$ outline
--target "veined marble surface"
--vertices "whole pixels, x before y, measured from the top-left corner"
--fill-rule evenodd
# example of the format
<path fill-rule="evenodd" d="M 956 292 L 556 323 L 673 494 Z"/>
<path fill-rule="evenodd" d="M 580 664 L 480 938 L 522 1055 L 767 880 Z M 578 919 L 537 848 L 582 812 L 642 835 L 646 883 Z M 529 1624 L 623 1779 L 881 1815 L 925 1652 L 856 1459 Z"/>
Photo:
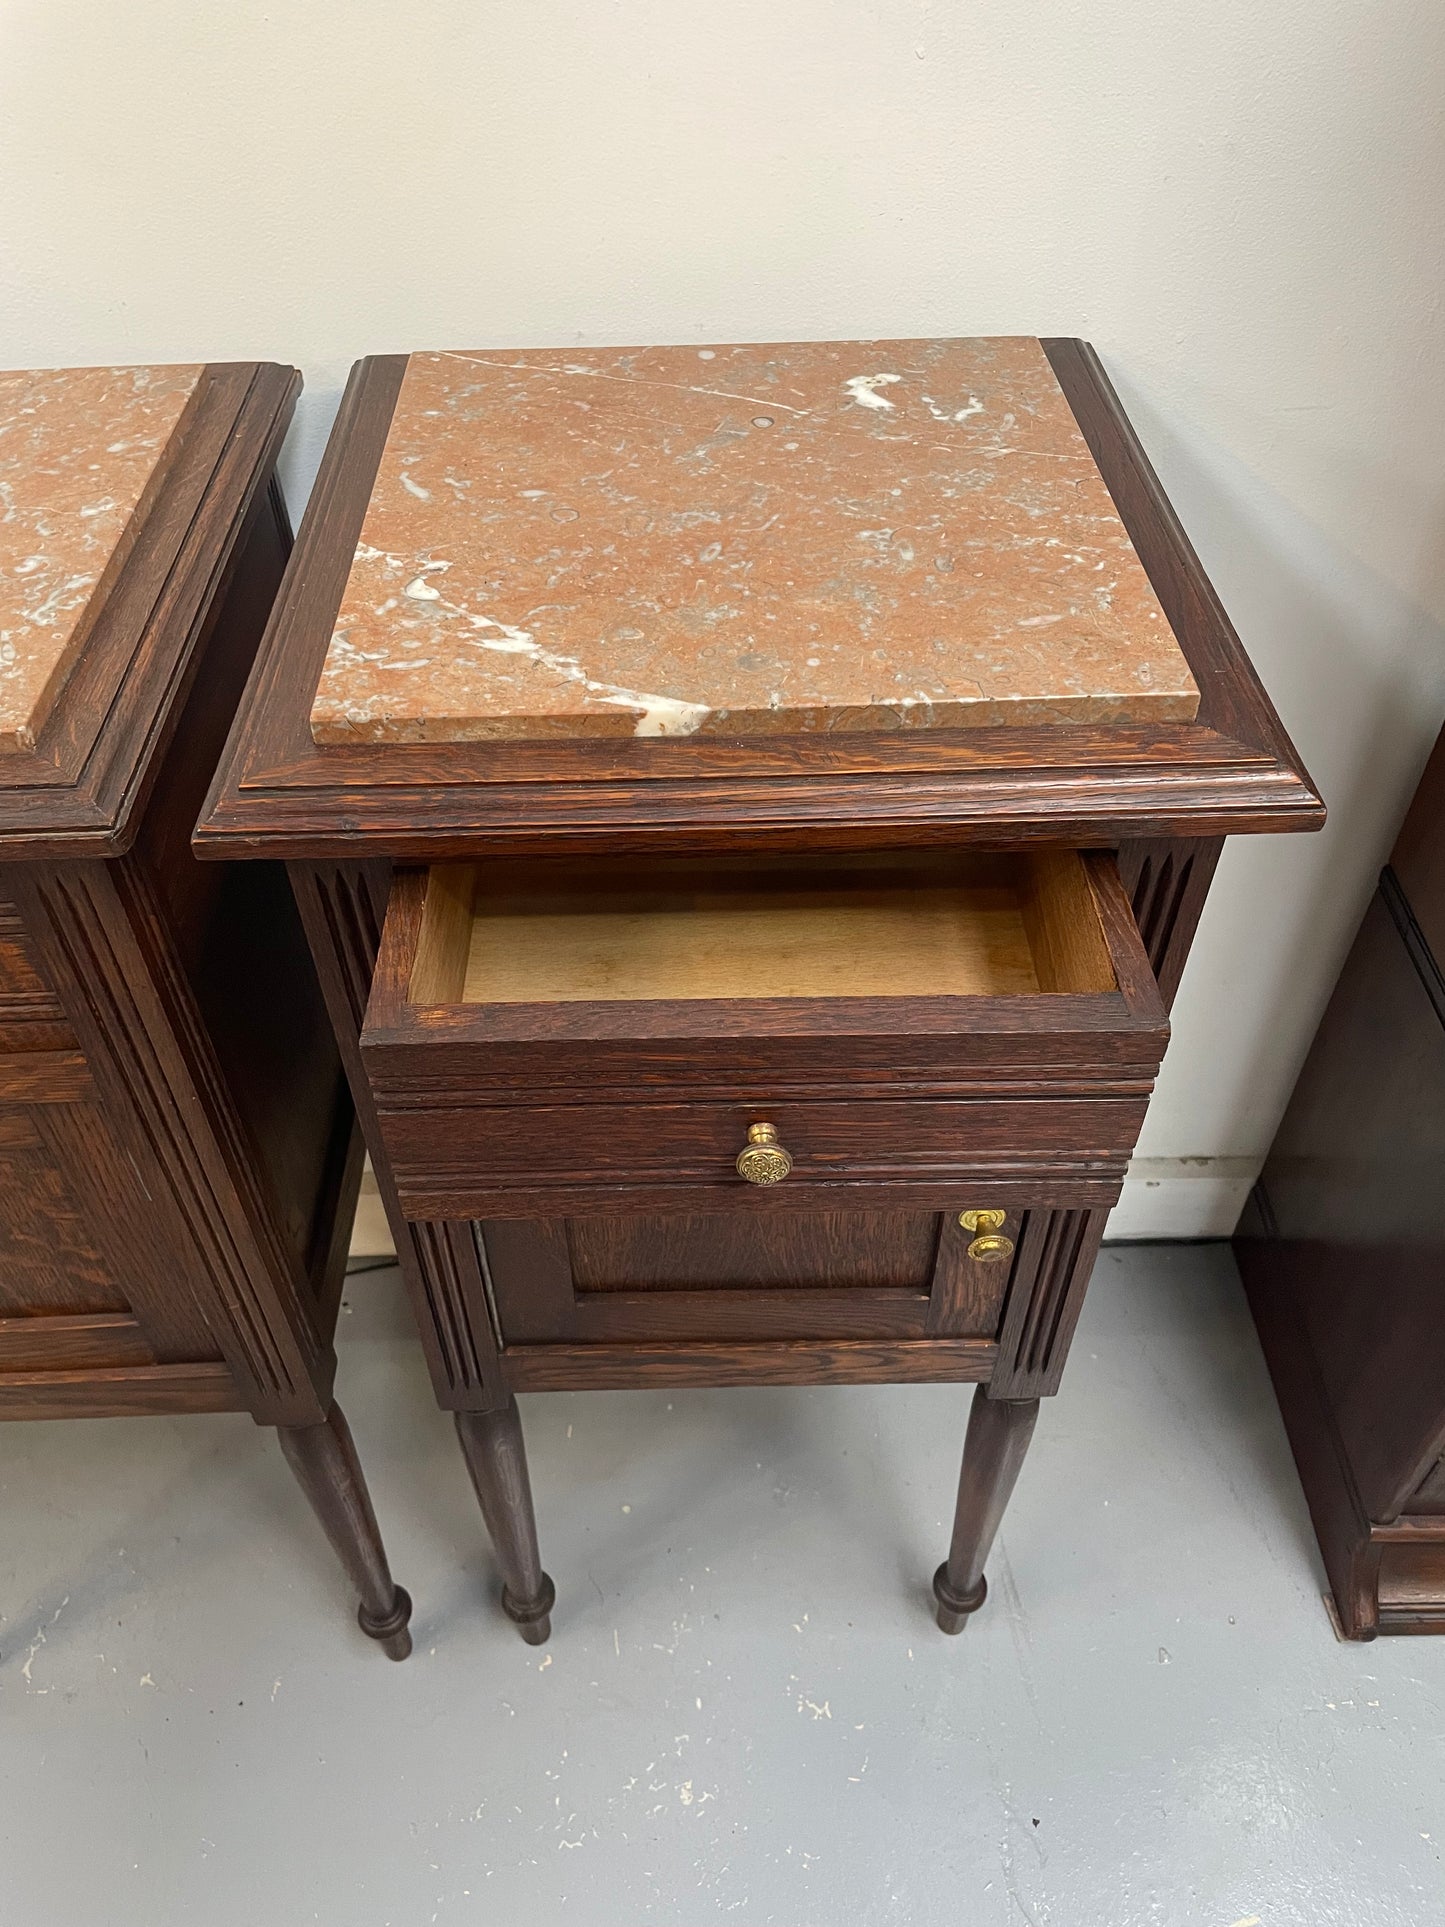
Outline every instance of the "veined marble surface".
<path fill-rule="evenodd" d="M 418 354 L 410 357 L 310 717 L 316 741 L 455 741 L 578 735 L 673 736 L 937 726 L 1187 720 L 1197 712 L 1198 690 L 1045 356 L 1034 338 Z"/>
<path fill-rule="evenodd" d="M 203 369 L 200 365 L 0 372 L 0 752 L 31 748 L 86 635 L 91 617 L 129 551 L 173 440 L 194 398 Z"/>

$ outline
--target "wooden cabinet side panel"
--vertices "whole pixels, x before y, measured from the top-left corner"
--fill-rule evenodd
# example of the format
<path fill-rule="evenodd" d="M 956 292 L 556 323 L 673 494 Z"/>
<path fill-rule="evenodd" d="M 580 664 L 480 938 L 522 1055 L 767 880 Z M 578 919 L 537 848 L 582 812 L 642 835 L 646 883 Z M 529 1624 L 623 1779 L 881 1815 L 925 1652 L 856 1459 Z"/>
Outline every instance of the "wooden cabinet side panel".
<path fill-rule="evenodd" d="M 219 1349 L 238 1382 L 241 1402 L 265 1422 L 312 1423 L 329 1392 L 330 1353 L 320 1346 L 287 1268 L 255 1213 L 247 1209 L 237 1189 L 235 1161 L 224 1157 L 216 1137 L 217 1106 L 197 1086 L 213 1073 L 198 1017 L 178 981 L 168 980 L 164 932 L 136 930 L 154 913 L 141 877 L 119 862 L 16 866 L 9 874 L 16 898 L 91 1066 L 107 1124 L 142 1195 L 140 1209 L 117 1193 L 107 1212 L 112 1235 L 124 1248 L 123 1276 L 136 1316 L 175 1317 L 187 1303 L 210 1335 L 204 1357 Z"/>
<path fill-rule="evenodd" d="M 353 1197 L 344 1195 L 353 1106 L 284 867 L 274 862 L 203 864 L 193 854 L 190 837 L 252 665 L 291 547 L 284 502 L 274 484 L 255 500 L 231 568 L 197 647 L 204 661 L 154 782 L 126 873 L 143 879 L 150 906 L 136 928 L 157 947 L 156 974 L 171 979 L 200 1024 L 177 1023 L 203 1039 L 208 1062 L 202 1077 L 238 1187 L 270 1253 L 303 1295 L 326 1343 L 332 1331 L 327 1260 L 337 1215 L 353 1210 Z"/>
<path fill-rule="evenodd" d="M 1445 1029 L 1381 890 L 1376 892 L 1329 1004 L 1260 1180 L 1253 1222 L 1236 1243 L 1241 1265 L 1262 1293 L 1274 1272 L 1289 1283 L 1290 1326 L 1277 1322 L 1276 1345 L 1292 1343 L 1310 1356 L 1310 1375 L 1350 1465 L 1365 1515 L 1378 1523 L 1395 1519 L 1445 1450 L 1445 1321 L 1440 1316 L 1445 1254 Z"/>

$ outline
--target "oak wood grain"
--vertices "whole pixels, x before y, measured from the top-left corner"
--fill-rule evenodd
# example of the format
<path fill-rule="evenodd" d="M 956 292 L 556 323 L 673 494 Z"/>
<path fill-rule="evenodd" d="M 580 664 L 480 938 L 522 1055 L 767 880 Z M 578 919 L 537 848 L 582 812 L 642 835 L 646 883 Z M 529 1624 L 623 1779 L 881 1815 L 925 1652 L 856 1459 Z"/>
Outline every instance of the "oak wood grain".
<path fill-rule="evenodd" d="M 508 1347 L 503 1355 L 509 1379 L 518 1391 L 572 1389 L 582 1383 L 594 1389 L 931 1382 L 978 1382 L 989 1377 L 998 1348 L 986 1340 L 927 1338 L 886 1342 L 846 1339 L 826 1344 L 805 1341 L 617 1346 L 550 1344 Z"/>
<path fill-rule="evenodd" d="M 234 1381 L 224 1363 L 212 1362 L 28 1371 L 0 1369 L 0 1418 L 41 1420 L 75 1418 L 197 1414 L 235 1410 L 237 1402 Z"/>
<path fill-rule="evenodd" d="M 13 1372 L 66 1371 L 158 1363 L 139 1323 L 131 1312 L 34 1314 L 22 1317 L 0 1317 L 0 1360 L 5 1370 Z"/>

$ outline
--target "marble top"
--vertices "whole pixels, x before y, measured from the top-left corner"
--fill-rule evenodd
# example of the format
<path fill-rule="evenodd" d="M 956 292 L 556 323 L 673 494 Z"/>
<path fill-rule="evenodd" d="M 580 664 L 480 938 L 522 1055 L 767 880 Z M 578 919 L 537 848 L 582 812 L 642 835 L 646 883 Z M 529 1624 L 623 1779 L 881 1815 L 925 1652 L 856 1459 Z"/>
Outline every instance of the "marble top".
<path fill-rule="evenodd" d="M 1033 338 L 414 354 L 409 359 L 310 715 L 317 742 L 431 742 L 607 735 L 660 737 L 966 725 L 1189 721 L 1199 692 L 1040 345 Z"/>
<path fill-rule="evenodd" d="M 104 596 L 128 554 L 203 373 L 202 365 L 0 372 L 0 753 L 32 748 Z"/>

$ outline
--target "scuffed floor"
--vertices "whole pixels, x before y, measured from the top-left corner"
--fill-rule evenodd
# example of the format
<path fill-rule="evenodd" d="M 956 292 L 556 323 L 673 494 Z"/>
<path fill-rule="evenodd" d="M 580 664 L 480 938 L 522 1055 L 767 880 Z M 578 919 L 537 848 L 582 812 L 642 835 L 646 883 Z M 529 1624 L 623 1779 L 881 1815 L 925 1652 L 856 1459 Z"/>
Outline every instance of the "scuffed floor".
<path fill-rule="evenodd" d="M 0 1432 L 0 1915 L 5 1927 L 422 1926 L 476 1920 L 628 1927 L 640 1922 L 932 1927 L 1422 1927 L 1445 1920 L 1445 1641 L 1335 1642 L 1324 1613 L 1317 1556 L 1268 1383 L 1225 1247 L 1121 1249 L 1103 1255 L 1061 1397 L 1047 1404 L 994 1560 L 990 1606 L 956 1641 L 934 1631 L 926 1586 L 943 1548 L 969 1391 L 937 1387 L 533 1397 L 523 1403 L 546 1562 L 559 1588 L 552 1645 L 528 1650 L 492 1606 L 492 1567 L 448 1424 L 434 1408 L 391 1270 L 352 1279 L 340 1385 L 399 1576 L 417 1597 L 415 1659 L 392 1666 L 356 1632 L 342 1584 L 272 1441 L 241 1418 L 13 1425 Z"/>

